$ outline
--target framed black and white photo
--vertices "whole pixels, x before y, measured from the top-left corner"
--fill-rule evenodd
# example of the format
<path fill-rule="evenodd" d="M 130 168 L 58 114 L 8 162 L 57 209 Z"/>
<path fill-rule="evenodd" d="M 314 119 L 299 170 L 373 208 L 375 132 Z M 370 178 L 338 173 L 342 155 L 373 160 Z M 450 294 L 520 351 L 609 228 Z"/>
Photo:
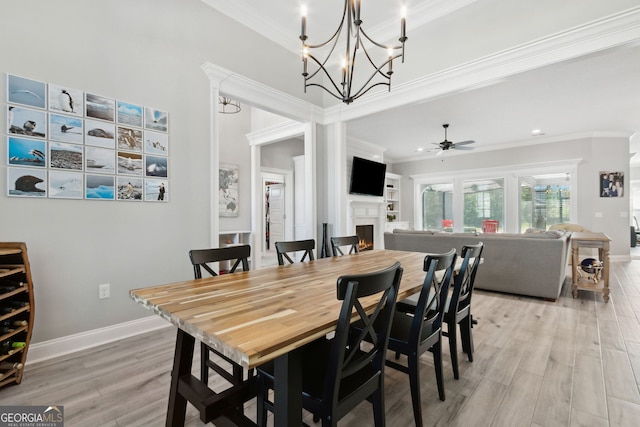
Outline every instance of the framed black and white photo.
<path fill-rule="evenodd" d="M 168 132 L 168 112 L 160 110 L 149 107 L 144 107 L 144 117 L 145 129 L 146 129 L 164 132 Z"/>
<path fill-rule="evenodd" d="M 77 144 L 83 144 L 84 136 L 84 120 L 80 118 L 58 114 L 49 113 L 49 138 L 52 140 Z"/>
<path fill-rule="evenodd" d="M 7 128 L 9 134 L 23 135 L 28 137 L 43 138 L 47 138 L 47 113 L 43 111 L 23 107 L 8 105 L 7 110 L 8 125 Z"/>
<path fill-rule="evenodd" d="M 85 179 L 85 199 L 104 200 L 115 200 L 115 177 L 111 175 L 96 175 L 86 174 Z"/>
<path fill-rule="evenodd" d="M 624 172 L 600 171 L 599 175 L 600 185 L 600 197 L 624 197 Z"/>
<path fill-rule="evenodd" d="M 7 101 L 11 104 L 18 104 L 42 109 L 46 109 L 47 105 L 46 103 L 47 97 L 46 83 L 35 80 L 9 74 L 7 77 Z"/>
<path fill-rule="evenodd" d="M 237 165 L 226 164 L 220 163 L 219 168 L 219 216 L 226 217 L 235 217 L 239 215 L 238 202 L 238 187 L 239 169 Z"/>
<path fill-rule="evenodd" d="M 61 171 L 49 171 L 49 198 L 74 199 L 82 199 L 84 192 L 84 174 L 79 172 Z"/>
<path fill-rule="evenodd" d="M 85 106 L 86 112 L 85 114 L 87 118 L 92 118 L 111 122 L 115 122 L 115 100 L 113 99 L 89 93 L 86 93 L 85 98 Z"/>
<path fill-rule="evenodd" d="M 47 190 L 47 177 L 46 170 L 42 169 L 24 168 L 17 168 L 9 167 L 7 170 L 7 192 L 8 196 L 21 197 L 47 197 L 46 188 Z"/>
<path fill-rule="evenodd" d="M 54 84 L 49 84 L 49 110 L 66 114 L 83 117 L 84 112 L 84 92 L 79 90 L 66 87 Z"/>
<path fill-rule="evenodd" d="M 117 101 L 117 123 L 141 128 L 143 125 L 143 111 L 142 106 L 122 101 Z"/>

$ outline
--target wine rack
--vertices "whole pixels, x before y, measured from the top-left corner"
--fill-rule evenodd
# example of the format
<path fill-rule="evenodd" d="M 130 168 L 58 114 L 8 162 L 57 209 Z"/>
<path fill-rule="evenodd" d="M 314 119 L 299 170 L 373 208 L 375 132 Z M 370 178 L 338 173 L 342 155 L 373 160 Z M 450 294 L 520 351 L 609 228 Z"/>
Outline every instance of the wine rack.
<path fill-rule="evenodd" d="M 0 387 L 12 384 L 19 384 L 22 380 L 27 353 L 32 333 L 32 328 L 34 317 L 34 301 L 32 280 L 26 245 L 21 242 L 0 242 Z"/>

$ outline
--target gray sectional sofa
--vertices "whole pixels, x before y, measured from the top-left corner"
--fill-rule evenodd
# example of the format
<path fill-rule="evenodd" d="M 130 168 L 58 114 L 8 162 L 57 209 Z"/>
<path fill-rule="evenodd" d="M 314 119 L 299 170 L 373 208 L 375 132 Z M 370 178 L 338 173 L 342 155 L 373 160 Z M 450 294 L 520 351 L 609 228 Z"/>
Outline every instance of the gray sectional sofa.
<path fill-rule="evenodd" d="M 474 287 L 482 289 L 543 298 L 553 300 L 557 299 L 570 269 L 568 263 L 570 234 L 562 231 L 551 231 L 536 233 L 513 234 L 501 233 L 472 234 L 468 233 L 452 233 L 415 230 L 396 230 L 384 234 L 385 249 L 405 250 L 422 252 L 441 253 L 454 248 L 460 253 L 463 244 L 484 243 L 483 262 L 479 267 Z"/>

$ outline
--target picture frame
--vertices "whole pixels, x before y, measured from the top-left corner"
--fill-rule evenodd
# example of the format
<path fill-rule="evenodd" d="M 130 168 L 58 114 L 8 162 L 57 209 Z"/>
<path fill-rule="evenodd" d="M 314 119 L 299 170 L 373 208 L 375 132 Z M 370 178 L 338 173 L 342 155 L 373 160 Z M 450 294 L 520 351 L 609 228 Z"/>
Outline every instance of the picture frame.
<path fill-rule="evenodd" d="M 138 152 L 143 152 L 143 132 L 141 129 L 137 129 L 130 127 L 121 126 L 117 126 L 117 148 L 123 150 Z"/>
<path fill-rule="evenodd" d="M 143 178 L 121 177 L 117 177 L 117 194 L 116 198 L 117 200 L 141 202 L 143 199 Z"/>
<path fill-rule="evenodd" d="M 85 116 L 88 118 L 92 118 L 115 123 L 115 101 L 114 99 L 90 93 L 85 93 Z"/>
<path fill-rule="evenodd" d="M 153 130 L 163 132 L 168 132 L 168 112 L 160 110 L 149 107 L 144 107 L 144 128 L 149 130 Z"/>
<path fill-rule="evenodd" d="M 49 113 L 49 139 L 52 140 L 77 144 L 83 144 L 84 140 L 84 120 L 81 118 L 59 114 Z"/>
<path fill-rule="evenodd" d="M 168 178 L 168 158 L 163 156 L 145 155 L 145 176 L 149 177 Z"/>
<path fill-rule="evenodd" d="M 169 142 L 168 134 L 164 133 L 157 132 L 145 130 L 144 133 L 144 149 L 145 153 L 161 155 L 162 156 L 168 156 Z"/>
<path fill-rule="evenodd" d="M 49 110 L 65 114 L 82 117 L 84 113 L 84 92 L 79 90 L 54 84 L 49 84 L 48 99 Z"/>
<path fill-rule="evenodd" d="M 116 105 L 117 111 L 117 123 L 120 124 L 142 128 L 143 126 L 143 107 L 140 105 L 118 100 Z"/>
<path fill-rule="evenodd" d="M 16 104 L 43 109 L 46 109 L 47 105 L 47 83 L 14 75 L 8 74 L 7 77 L 7 102 L 10 104 Z"/>
<path fill-rule="evenodd" d="M 117 174 L 121 175 L 142 176 L 144 168 L 143 163 L 143 158 L 142 154 L 124 151 L 117 151 Z"/>
<path fill-rule="evenodd" d="M 7 129 L 8 133 L 18 135 L 35 138 L 47 138 L 47 113 L 44 111 L 18 106 L 9 105 L 7 108 Z"/>
<path fill-rule="evenodd" d="M 84 129 L 85 137 L 85 145 L 106 148 L 115 148 L 116 141 L 115 138 L 115 124 L 95 120 L 85 119 L 85 125 Z"/>
<path fill-rule="evenodd" d="M 9 136 L 7 139 L 7 165 L 12 166 L 21 166 L 45 168 L 47 164 L 47 146 L 46 141 L 26 138 Z"/>
<path fill-rule="evenodd" d="M 49 142 L 49 169 L 61 169 L 81 171 L 83 170 L 84 160 L 84 151 L 81 145 L 67 143 L 54 141 Z"/>
<path fill-rule="evenodd" d="M 57 170 L 49 171 L 49 179 L 48 194 L 49 198 L 70 199 L 83 199 L 84 189 L 84 173 L 76 172 Z"/>
<path fill-rule="evenodd" d="M 85 171 L 93 173 L 108 174 L 115 174 L 115 151 L 98 147 L 91 147 L 87 146 L 85 149 Z"/>
<path fill-rule="evenodd" d="M 219 216 L 224 217 L 237 217 L 239 214 L 238 202 L 239 198 L 238 189 L 239 173 L 239 169 L 238 165 L 219 163 L 219 188 L 218 192 L 219 206 Z"/>
<path fill-rule="evenodd" d="M 144 182 L 145 183 L 144 198 L 145 201 L 156 202 L 165 202 L 165 203 L 169 201 L 169 191 L 168 180 L 156 179 L 145 179 Z"/>
<path fill-rule="evenodd" d="M 85 199 L 100 200 L 115 200 L 115 176 L 111 175 L 99 175 L 85 174 Z"/>
<path fill-rule="evenodd" d="M 47 197 L 47 175 L 46 170 L 42 169 L 27 168 L 7 167 L 7 195 L 11 197 Z"/>
<path fill-rule="evenodd" d="M 615 197 L 624 197 L 624 172 L 620 171 L 615 172 L 613 171 L 599 171 L 599 177 L 600 197 L 608 197 L 606 198 Z"/>

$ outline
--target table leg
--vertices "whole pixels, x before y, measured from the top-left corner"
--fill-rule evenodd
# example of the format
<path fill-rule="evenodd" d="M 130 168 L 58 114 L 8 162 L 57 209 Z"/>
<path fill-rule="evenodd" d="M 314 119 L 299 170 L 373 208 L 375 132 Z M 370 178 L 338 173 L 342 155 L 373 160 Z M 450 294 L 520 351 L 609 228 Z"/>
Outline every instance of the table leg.
<path fill-rule="evenodd" d="M 185 397 L 179 394 L 178 390 L 180 378 L 183 375 L 191 373 L 195 341 L 194 337 L 178 328 L 177 333 L 171 382 L 166 422 L 166 427 L 184 426 L 185 421 L 187 400 Z"/>
<path fill-rule="evenodd" d="M 298 426 L 302 425 L 302 380 L 301 357 L 300 352 L 294 350 L 283 355 L 275 359 L 274 364 L 274 425 L 279 426 Z"/>

